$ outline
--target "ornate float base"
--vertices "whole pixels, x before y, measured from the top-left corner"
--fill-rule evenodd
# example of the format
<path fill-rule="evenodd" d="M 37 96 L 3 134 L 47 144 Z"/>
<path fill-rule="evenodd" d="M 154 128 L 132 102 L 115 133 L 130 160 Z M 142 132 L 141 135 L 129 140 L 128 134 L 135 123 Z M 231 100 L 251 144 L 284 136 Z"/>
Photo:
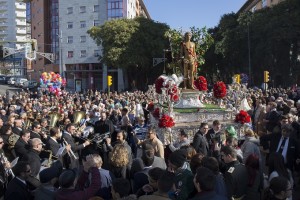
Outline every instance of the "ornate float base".
<path fill-rule="evenodd" d="M 176 105 L 174 105 L 174 108 L 202 108 L 206 106 L 200 102 L 199 97 L 201 93 L 201 92 L 194 90 L 182 90 L 181 93 L 181 95 L 179 103 L 176 103 Z"/>

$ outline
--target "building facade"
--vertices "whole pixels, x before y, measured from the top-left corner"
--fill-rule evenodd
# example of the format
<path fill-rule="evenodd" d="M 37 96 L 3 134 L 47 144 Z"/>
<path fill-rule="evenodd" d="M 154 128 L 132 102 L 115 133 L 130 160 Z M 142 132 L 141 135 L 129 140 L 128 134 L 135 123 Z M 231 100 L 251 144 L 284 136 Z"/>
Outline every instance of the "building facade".
<path fill-rule="evenodd" d="M 107 76 L 110 75 L 113 77 L 113 84 L 111 87 L 112 90 L 122 90 L 126 88 L 126 80 L 121 69 L 103 65 L 103 64 L 99 62 L 99 55 L 101 55 L 101 47 L 97 46 L 94 40 L 87 34 L 87 30 L 94 26 L 98 26 L 104 24 L 104 21 L 121 18 L 134 18 L 140 14 L 136 12 L 142 8 L 136 8 L 137 0 L 92 0 L 85 2 L 78 0 L 73 0 L 71 4 L 66 1 L 59 2 L 59 25 L 61 32 L 62 63 L 66 78 L 68 87 L 73 88 L 77 91 L 83 91 L 89 89 L 95 89 L 105 91 L 107 88 Z"/>
<path fill-rule="evenodd" d="M 120 18 L 132 18 L 139 16 L 150 17 L 142 0 L 91 0 L 87 1 L 77 0 L 66 0 L 62 1 L 56 0 L 31 0 L 31 24 L 32 38 L 37 39 L 39 52 L 52 53 L 56 56 L 53 65 L 45 58 L 38 56 L 36 60 L 32 62 L 31 78 L 38 80 L 42 72 L 47 71 L 61 72 L 62 76 L 66 77 L 67 83 L 67 87 L 79 91 L 83 91 L 89 89 L 95 89 L 103 91 L 107 89 L 107 75 L 113 75 L 113 81 L 112 90 L 122 90 L 126 85 L 126 80 L 123 76 L 122 70 L 117 68 L 112 69 L 110 66 L 106 66 L 99 62 L 102 47 L 98 46 L 92 38 L 86 33 L 90 28 L 94 26 L 102 25 L 105 21 Z"/>
<path fill-rule="evenodd" d="M 52 71 L 58 73 L 59 71 L 58 61 L 59 59 L 58 55 L 59 55 L 58 49 L 59 49 L 58 43 L 59 39 L 58 31 L 59 27 L 58 22 L 58 0 L 42 0 L 44 1 L 36 0 L 32 0 L 31 3 L 31 38 L 37 40 L 38 46 L 37 51 L 43 53 L 53 53 L 55 58 L 54 62 L 52 62 L 46 58 L 38 54 L 36 60 L 31 61 L 31 69 L 28 68 L 28 77 L 38 81 L 42 72 L 48 72 Z"/>
<path fill-rule="evenodd" d="M 266 7 L 271 7 L 278 4 L 279 3 L 286 0 L 247 0 L 243 6 L 242 6 L 238 12 L 245 12 L 249 11 L 254 12 L 257 10 L 262 9 Z"/>
<path fill-rule="evenodd" d="M 17 50 L 21 50 L 24 46 L 24 42 L 27 40 L 26 35 L 27 31 L 26 30 L 26 4 L 19 0 L 0 0 L 0 40 L 2 43 L 1 45 Z M 26 69 L 24 66 L 24 53 L 17 53 L 7 57 L 1 60 L 1 64 L 2 68 L 5 68 L 5 73 L 11 75 L 22 76 L 26 75 Z"/>

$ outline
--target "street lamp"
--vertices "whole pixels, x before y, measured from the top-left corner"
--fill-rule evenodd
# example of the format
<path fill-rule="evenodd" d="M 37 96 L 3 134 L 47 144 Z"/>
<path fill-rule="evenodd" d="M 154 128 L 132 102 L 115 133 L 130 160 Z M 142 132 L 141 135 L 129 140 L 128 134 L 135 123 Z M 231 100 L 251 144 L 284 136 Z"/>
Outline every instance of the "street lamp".
<path fill-rule="evenodd" d="M 250 24 L 249 20 L 247 24 L 248 30 L 248 64 L 249 78 L 249 84 L 251 81 L 251 57 L 250 42 L 250 29 L 249 24 Z"/>
<path fill-rule="evenodd" d="M 60 35 L 58 33 L 57 35 L 59 39 L 59 73 L 61 77 L 65 77 L 64 75 L 63 66 L 63 62 L 62 47 L 62 38 L 63 40 L 62 36 L 62 32 L 61 30 Z"/>

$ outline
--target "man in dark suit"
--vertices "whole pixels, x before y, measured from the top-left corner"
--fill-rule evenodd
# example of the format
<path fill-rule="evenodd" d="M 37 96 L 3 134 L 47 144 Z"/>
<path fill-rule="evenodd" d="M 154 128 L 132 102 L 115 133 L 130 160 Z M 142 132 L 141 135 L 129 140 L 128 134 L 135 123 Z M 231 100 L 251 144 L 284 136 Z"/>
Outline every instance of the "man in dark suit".
<path fill-rule="evenodd" d="M 55 127 L 50 129 L 50 136 L 47 141 L 46 144 L 46 149 L 51 150 L 52 154 L 55 156 L 57 153 L 59 149 L 62 145 L 60 142 L 62 135 L 62 134 L 59 128 Z M 65 152 L 63 152 L 62 156 L 67 152 L 69 151 L 70 151 L 71 146 L 69 145 L 67 145 L 66 148 L 66 152 Z"/>
<path fill-rule="evenodd" d="M 24 161 L 28 162 L 30 166 L 32 172 L 31 173 L 32 176 L 35 177 L 39 174 L 41 166 L 41 160 L 39 155 L 42 149 L 43 145 L 42 141 L 38 138 L 35 138 L 31 140 L 30 145 L 31 147 L 27 154 L 24 155 L 22 159 Z"/>
<path fill-rule="evenodd" d="M 207 141 L 206 136 L 207 133 L 209 128 L 207 123 L 201 123 L 200 128 L 200 129 L 195 135 L 193 139 L 193 143 L 192 145 L 195 149 L 197 153 L 201 153 L 205 156 L 207 156 L 209 151 L 209 146 Z"/>
<path fill-rule="evenodd" d="M 33 122 L 32 125 L 32 130 L 30 134 L 30 138 L 32 139 L 34 138 L 38 138 L 42 140 L 44 142 L 48 141 L 47 140 L 47 136 L 46 133 L 42 133 L 42 127 L 40 123 L 38 122 Z"/>
<path fill-rule="evenodd" d="M 95 122 L 95 133 L 98 133 L 102 134 L 108 132 L 110 132 L 112 134 L 114 131 L 114 126 L 112 122 L 113 121 L 110 121 L 107 117 L 107 116 L 106 112 L 101 112 L 101 116 L 100 120 Z"/>
<path fill-rule="evenodd" d="M 31 169 L 29 163 L 21 161 L 16 164 L 16 165 L 13 169 L 15 176 L 9 183 L 4 197 L 5 200 L 10 200 L 14 199 L 23 200 L 29 200 L 33 199 L 33 198 L 27 188 L 27 184 L 26 181 L 29 176 L 31 172 Z"/>
<path fill-rule="evenodd" d="M 62 138 L 64 142 L 71 146 L 71 149 L 76 157 L 78 158 L 78 151 L 82 150 L 83 149 L 87 146 L 91 144 L 90 143 L 87 139 L 83 144 L 76 144 L 74 140 L 73 136 L 75 136 L 75 132 L 76 130 L 75 125 L 70 123 L 66 127 L 66 131 L 63 133 Z M 78 167 L 78 159 L 75 159 L 72 154 L 70 158 L 70 155 L 66 154 L 64 157 L 64 163 L 66 166 L 66 168 L 73 167 Z"/>
<path fill-rule="evenodd" d="M 274 102 L 270 102 L 269 104 L 270 110 L 266 115 L 266 117 L 264 121 L 266 124 L 266 128 L 269 133 L 273 132 L 273 130 L 278 123 L 280 119 L 280 115 L 277 110 L 277 104 Z"/>
<path fill-rule="evenodd" d="M 291 125 L 287 124 L 281 126 L 281 134 L 275 133 L 265 135 L 261 136 L 260 141 L 261 145 L 262 145 L 264 150 L 269 152 L 270 153 L 277 152 L 281 153 L 284 158 L 285 163 L 286 167 L 292 170 L 295 165 L 300 163 L 300 156 L 299 145 L 296 139 L 290 136 L 293 131 Z"/>
<path fill-rule="evenodd" d="M 22 121 L 18 119 L 19 120 L 15 120 L 14 123 L 14 127 L 12 128 L 12 132 L 20 136 L 20 134 L 22 130 Z"/>
<path fill-rule="evenodd" d="M 20 133 L 20 137 L 16 143 L 14 147 L 14 150 L 16 154 L 16 156 L 20 158 L 20 159 L 25 155 L 27 154 L 29 149 L 29 145 L 28 141 L 30 140 L 30 131 L 26 130 Z"/>

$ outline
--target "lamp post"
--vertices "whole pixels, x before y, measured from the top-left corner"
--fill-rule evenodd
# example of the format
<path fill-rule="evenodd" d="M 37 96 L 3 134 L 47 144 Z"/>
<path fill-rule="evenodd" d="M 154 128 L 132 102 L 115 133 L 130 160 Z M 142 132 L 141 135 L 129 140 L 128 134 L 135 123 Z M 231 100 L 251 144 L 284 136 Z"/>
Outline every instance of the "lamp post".
<path fill-rule="evenodd" d="M 59 73 L 61 77 L 65 77 L 64 75 L 63 66 L 63 62 L 62 47 L 62 38 L 63 40 L 62 36 L 62 32 L 61 30 L 60 35 L 58 33 L 57 35 L 59 39 Z"/>
<path fill-rule="evenodd" d="M 248 21 L 247 26 L 248 32 L 247 30 L 248 34 L 248 65 L 249 79 L 249 84 L 251 81 L 251 76 L 252 78 L 251 73 L 251 57 L 250 42 L 250 26 L 249 28 L 250 21 Z"/>

